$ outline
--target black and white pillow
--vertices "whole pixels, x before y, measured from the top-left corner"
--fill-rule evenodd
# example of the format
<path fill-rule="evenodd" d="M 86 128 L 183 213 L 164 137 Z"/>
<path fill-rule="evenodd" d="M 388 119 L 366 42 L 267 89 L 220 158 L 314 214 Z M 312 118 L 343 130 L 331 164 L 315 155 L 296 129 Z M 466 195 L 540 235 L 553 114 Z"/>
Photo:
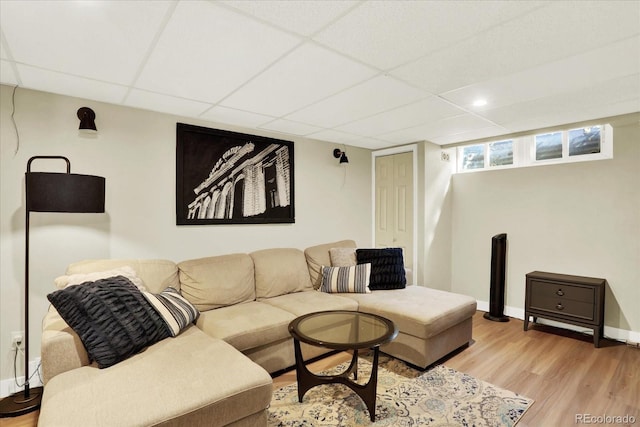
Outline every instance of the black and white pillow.
<path fill-rule="evenodd" d="M 170 329 L 171 335 L 175 337 L 177 335 L 190 324 L 196 321 L 200 314 L 197 308 L 187 300 L 174 288 L 169 287 L 159 294 L 154 294 L 147 292 L 143 292 L 143 295 L 162 317 Z"/>
<path fill-rule="evenodd" d="M 358 265 L 341 267 L 332 267 L 322 266 L 322 281 L 320 291 L 330 293 L 370 293 L 369 281 L 371 270 L 371 264 L 362 264 Z"/>
<path fill-rule="evenodd" d="M 372 290 L 397 289 L 401 289 L 406 287 L 406 278 L 404 266 L 402 248 L 377 248 L 373 249 L 356 249 L 356 256 L 358 264 L 372 263 L 369 287 Z"/>

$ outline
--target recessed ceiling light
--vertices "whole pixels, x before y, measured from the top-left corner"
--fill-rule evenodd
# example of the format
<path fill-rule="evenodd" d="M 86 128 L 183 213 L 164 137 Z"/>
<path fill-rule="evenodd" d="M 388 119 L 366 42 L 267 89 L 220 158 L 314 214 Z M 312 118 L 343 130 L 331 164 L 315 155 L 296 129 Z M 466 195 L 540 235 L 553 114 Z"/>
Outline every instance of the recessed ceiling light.
<path fill-rule="evenodd" d="M 473 102 L 473 106 L 478 107 L 484 106 L 487 105 L 487 100 L 485 99 L 477 99 Z"/>

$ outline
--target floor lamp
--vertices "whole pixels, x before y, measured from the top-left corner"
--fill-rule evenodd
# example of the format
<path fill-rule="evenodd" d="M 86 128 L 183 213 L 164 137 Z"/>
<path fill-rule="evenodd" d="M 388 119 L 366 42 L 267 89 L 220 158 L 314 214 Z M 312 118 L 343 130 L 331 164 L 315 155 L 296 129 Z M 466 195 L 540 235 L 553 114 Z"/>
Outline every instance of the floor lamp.
<path fill-rule="evenodd" d="M 105 212 L 105 178 L 96 176 L 75 174 L 70 174 L 70 161 L 64 156 L 34 156 L 28 160 L 25 178 L 26 198 L 25 243 L 24 322 L 24 363 L 25 381 L 24 390 L 0 400 L 0 418 L 18 416 L 37 410 L 40 406 L 43 391 L 42 387 L 30 388 L 29 383 L 29 234 L 30 212 L 99 213 Z M 37 159 L 57 159 L 66 161 L 66 173 L 44 172 L 31 172 L 31 163 Z"/>

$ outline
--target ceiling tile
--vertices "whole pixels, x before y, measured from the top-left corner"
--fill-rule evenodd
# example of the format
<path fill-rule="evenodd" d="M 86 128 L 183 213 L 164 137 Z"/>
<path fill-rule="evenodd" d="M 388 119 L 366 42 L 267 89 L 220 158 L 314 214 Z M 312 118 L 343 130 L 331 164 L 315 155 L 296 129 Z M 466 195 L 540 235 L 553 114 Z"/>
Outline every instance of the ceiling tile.
<path fill-rule="evenodd" d="M 357 140 L 361 138 L 361 136 L 350 134 L 345 132 L 337 131 L 332 129 L 329 129 L 306 135 L 310 138 L 316 139 L 329 142 L 340 143 L 349 145 L 352 142 Z"/>
<path fill-rule="evenodd" d="M 580 90 L 572 92 L 565 97 L 570 99 L 576 107 L 583 109 L 588 106 L 605 105 L 609 104 L 635 100 L 637 102 L 635 110 L 627 111 L 625 113 L 640 111 L 640 69 L 638 72 L 621 77 L 601 82 L 590 86 L 588 90 Z"/>
<path fill-rule="evenodd" d="M 385 148 L 389 147 L 389 144 L 387 142 L 380 139 L 372 138 L 361 137 L 351 141 L 348 145 L 373 150 Z M 408 142 L 413 142 L 412 140 Z"/>
<path fill-rule="evenodd" d="M 414 102 L 430 95 L 419 89 L 407 85 L 393 78 L 381 75 L 347 90 L 287 116 L 288 119 L 323 127 L 333 127 L 353 121 L 390 109 Z"/>
<path fill-rule="evenodd" d="M 15 72 L 13 63 L 4 60 L 0 60 L 0 83 L 5 85 L 14 86 L 18 85 L 18 80 Z"/>
<path fill-rule="evenodd" d="M 266 129 L 290 134 L 299 135 L 307 135 L 318 131 L 322 128 L 301 123 L 283 119 L 278 119 L 260 126 L 261 129 Z"/>
<path fill-rule="evenodd" d="M 389 133 L 381 136 L 384 140 L 402 138 L 413 141 L 424 140 L 433 140 L 439 137 L 450 135 L 464 134 L 483 129 L 493 128 L 497 133 L 504 133 L 505 129 L 489 121 L 477 116 L 470 114 L 464 114 L 458 116 L 446 118 L 441 120 Z"/>
<path fill-rule="evenodd" d="M 416 59 L 431 51 L 443 48 L 485 29 L 539 6 L 542 2 L 515 2 L 493 1 L 474 2 L 444 1 L 389 1 L 367 1 L 313 38 L 324 44 L 360 60 L 386 70 Z"/>
<path fill-rule="evenodd" d="M 437 97 L 433 96 L 423 100 L 372 116 L 341 126 L 338 129 L 355 134 L 370 136 L 388 133 L 393 131 L 415 126 L 426 123 L 437 121 L 446 117 L 456 116 L 464 113 L 464 111 Z"/>
<path fill-rule="evenodd" d="M 429 141 L 441 145 L 462 142 L 485 138 L 494 137 L 494 136 L 498 138 L 502 135 L 509 133 L 505 128 L 498 126 L 489 126 L 484 128 L 453 134 L 444 135 L 436 137 L 429 138 Z"/>
<path fill-rule="evenodd" d="M 69 75 L 18 64 L 17 67 L 20 78 L 25 88 L 38 90 L 104 102 L 119 104 L 124 97 L 127 91 L 127 87 L 109 83 Z"/>
<path fill-rule="evenodd" d="M 52 70 L 120 84 L 131 84 L 141 62 L 158 30 L 171 2 L 167 1 L 142 2 L 106 1 L 1 1 L 0 25 L 15 61 Z"/>
<path fill-rule="evenodd" d="M 640 99 L 635 99 L 615 102 L 596 106 L 586 106 L 584 109 L 586 119 L 592 119 L 603 118 L 627 114 L 631 112 L 640 112 Z"/>
<path fill-rule="evenodd" d="M 252 113 L 219 106 L 215 106 L 198 117 L 202 119 L 214 121 L 214 122 L 225 123 L 238 126 L 244 126 L 250 128 L 255 128 L 265 123 L 272 121 L 275 117 Z"/>
<path fill-rule="evenodd" d="M 128 94 L 123 104 L 128 106 L 177 115 L 192 117 L 196 117 L 211 107 L 211 104 L 204 103 L 145 91 L 134 89 Z"/>
<path fill-rule="evenodd" d="M 223 1 L 223 3 L 249 14 L 257 18 L 271 23 L 281 28 L 306 36 L 313 34 L 359 3 L 355 1 L 347 1 L 305 0 L 301 1 L 291 0 L 286 1 L 243 0 L 239 1 Z"/>
<path fill-rule="evenodd" d="M 300 39 L 213 3 L 190 1 L 179 3 L 157 44 L 138 80 L 137 86 L 148 90 L 201 101 L 216 102 L 237 88 L 295 46 L 300 43 Z"/>
<path fill-rule="evenodd" d="M 547 2 L 544 7 L 483 32 L 449 47 L 430 54 L 416 61 L 393 70 L 391 74 L 438 94 L 478 82 L 486 81 L 597 48 L 640 33 L 640 2 L 588 2 L 577 8 L 573 2 Z"/>
<path fill-rule="evenodd" d="M 375 70 L 319 46 L 308 43 L 301 46 L 224 100 L 221 105 L 233 108 L 278 116 L 284 115 L 372 77 L 376 74 Z"/>
<path fill-rule="evenodd" d="M 587 90 L 581 90 L 510 105 L 485 111 L 480 113 L 485 117 L 509 129 L 513 132 L 523 131 L 581 121 L 610 115 L 630 113 L 640 111 L 640 74 L 635 74 L 597 84 Z M 602 112 L 598 113 L 594 110 L 593 105 L 601 105 Z M 606 105 L 616 106 L 607 110 Z"/>
<path fill-rule="evenodd" d="M 464 108 L 473 109 L 472 102 L 479 97 L 488 99 L 489 103 L 485 108 L 496 108 L 514 103 L 538 98 L 542 98 L 561 93 L 574 91 L 582 88 L 587 91 L 593 86 L 602 81 L 606 81 L 619 77 L 640 72 L 640 36 L 613 43 L 601 48 L 558 61 L 546 64 L 486 82 L 480 83 L 442 94 L 444 98 Z M 613 68 L 610 64 L 617 64 Z"/>
<path fill-rule="evenodd" d="M 494 126 L 495 124 L 481 117 L 470 114 L 461 115 L 447 118 L 434 122 L 428 124 L 428 129 L 425 128 L 424 135 L 427 139 L 450 134 L 458 134 L 462 133 Z"/>
<path fill-rule="evenodd" d="M 406 129 L 388 133 L 383 135 L 379 135 L 378 138 L 386 142 L 388 146 L 401 145 L 423 141 L 426 139 L 420 134 L 419 130 L 411 131 L 410 129 Z"/>

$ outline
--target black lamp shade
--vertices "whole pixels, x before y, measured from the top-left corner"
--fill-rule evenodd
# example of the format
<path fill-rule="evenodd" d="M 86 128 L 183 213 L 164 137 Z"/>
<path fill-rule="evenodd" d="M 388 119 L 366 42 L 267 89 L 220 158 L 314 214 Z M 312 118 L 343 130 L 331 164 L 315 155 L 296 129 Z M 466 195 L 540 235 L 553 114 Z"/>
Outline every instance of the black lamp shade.
<path fill-rule="evenodd" d="M 341 149 L 334 149 L 333 154 L 333 155 L 335 158 L 339 158 L 339 163 L 341 164 L 345 163 L 349 163 L 349 161 L 347 157 L 345 152 L 340 150 Z"/>
<path fill-rule="evenodd" d="M 26 209 L 30 212 L 57 212 L 80 213 L 100 213 L 105 212 L 105 178 L 97 176 L 66 173 L 38 172 L 26 172 Z"/>

